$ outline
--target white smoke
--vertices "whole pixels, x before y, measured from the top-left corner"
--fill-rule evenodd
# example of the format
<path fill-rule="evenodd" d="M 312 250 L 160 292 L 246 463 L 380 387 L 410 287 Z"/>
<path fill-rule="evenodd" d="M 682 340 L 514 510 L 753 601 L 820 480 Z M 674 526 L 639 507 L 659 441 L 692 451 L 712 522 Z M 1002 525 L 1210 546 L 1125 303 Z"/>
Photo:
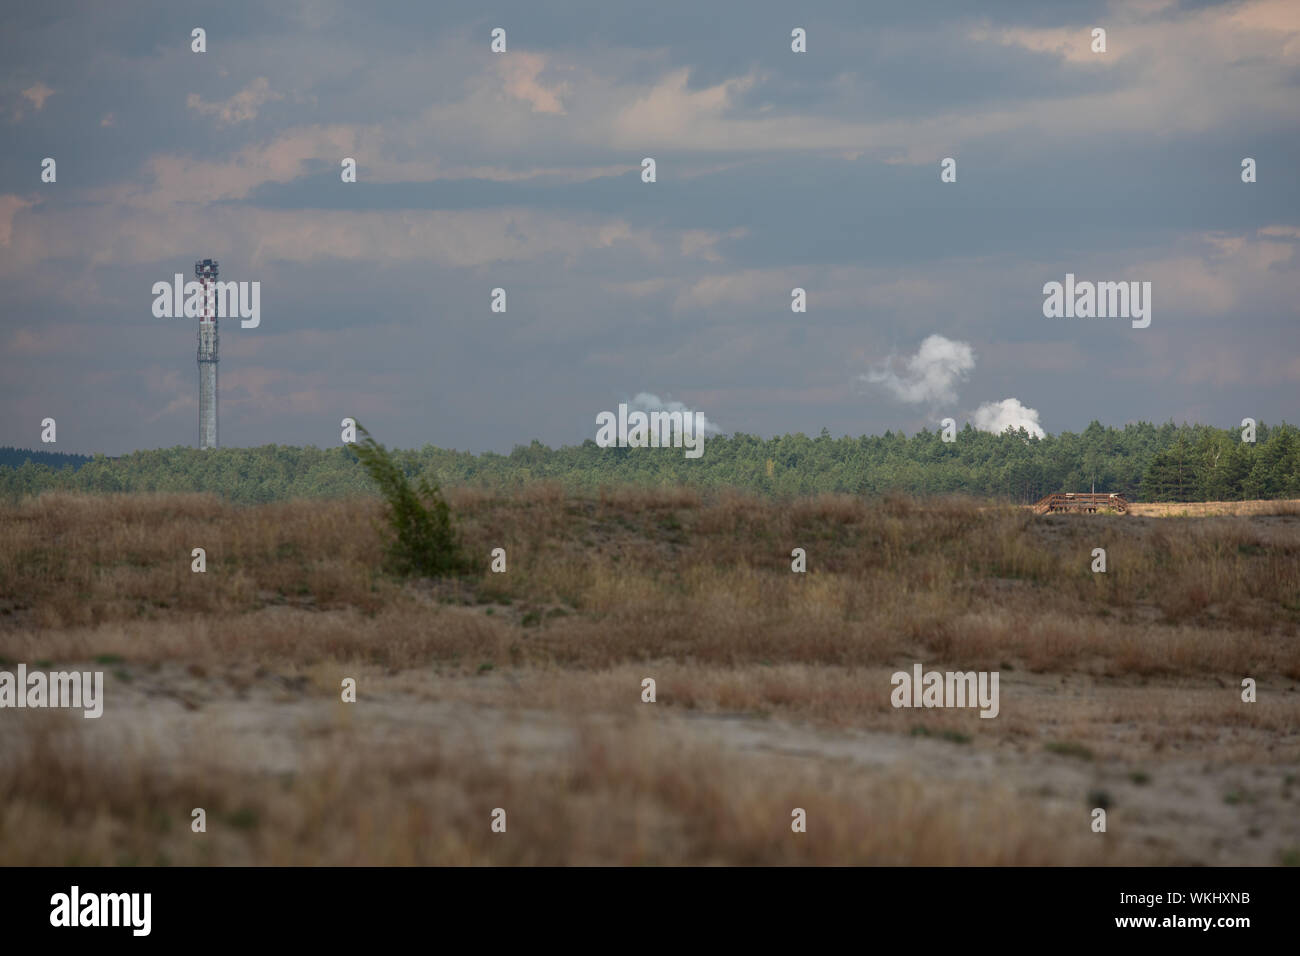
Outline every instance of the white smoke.
<path fill-rule="evenodd" d="M 1003 433 L 1007 428 L 1018 429 L 1023 427 L 1031 437 L 1040 438 L 1045 437 L 1045 433 L 1039 422 L 1039 414 L 1037 410 L 1025 407 L 1017 398 L 1007 398 L 999 402 L 986 402 L 972 413 L 972 423 L 976 429 L 997 434 Z"/>
<path fill-rule="evenodd" d="M 931 408 L 956 402 L 956 386 L 966 379 L 975 366 L 975 354 L 969 344 L 933 334 L 923 341 L 915 354 L 904 359 L 892 355 L 883 364 L 860 376 L 860 380 L 882 386 L 898 400 L 912 404 L 928 404 Z M 998 402 L 985 402 L 969 416 L 974 427 L 979 430 L 1000 434 L 1008 428 L 1017 429 L 1023 427 L 1031 437 L 1045 438 L 1037 410 L 1025 407 L 1017 398 L 1008 398 Z"/>
<path fill-rule="evenodd" d="M 915 355 L 900 361 L 894 355 L 882 365 L 860 376 L 861 380 L 882 386 L 897 399 L 906 403 L 935 405 L 951 403 L 956 400 L 955 385 L 966 378 L 975 365 L 974 353 L 970 345 L 935 334 L 925 338 Z"/>
<path fill-rule="evenodd" d="M 648 413 L 652 411 L 673 412 L 682 412 L 684 418 L 686 414 L 691 414 L 692 410 L 679 401 L 663 401 L 658 396 L 651 393 L 642 392 L 637 394 L 628 404 L 630 410 L 638 410 Z M 693 420 L 697 423 L 696 434 L 703 435 L 717 435 L 722 433 L 721 429 L 701 413 L 695 413 L 698 417 Z"/>

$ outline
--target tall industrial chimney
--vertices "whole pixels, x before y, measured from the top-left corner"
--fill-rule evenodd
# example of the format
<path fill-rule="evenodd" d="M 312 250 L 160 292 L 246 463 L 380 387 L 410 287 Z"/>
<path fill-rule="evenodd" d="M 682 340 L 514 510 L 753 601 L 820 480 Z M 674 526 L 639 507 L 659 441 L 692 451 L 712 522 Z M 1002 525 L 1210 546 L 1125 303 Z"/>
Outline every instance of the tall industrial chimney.
<path fill-rule="evenodd" d="M 195 276 L 204 286 L 204 306 L 199 325 L 197 358 L 199 373 L 199 420 L 201 449 L 218 448 L 218 393 L 217 386 L 218 368 L 218 328 L 214 285 L 218 277 L 218 263 L 210 258 L 195 262 Z"/>

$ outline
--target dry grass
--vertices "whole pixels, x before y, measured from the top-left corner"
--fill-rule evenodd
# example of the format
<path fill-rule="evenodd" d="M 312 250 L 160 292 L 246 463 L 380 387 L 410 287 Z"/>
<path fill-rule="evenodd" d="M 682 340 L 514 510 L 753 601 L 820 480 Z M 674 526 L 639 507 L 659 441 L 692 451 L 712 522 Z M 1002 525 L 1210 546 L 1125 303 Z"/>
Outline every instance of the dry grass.
<path fill-rule="evenodd" d="M 830 765 L 811 775 L 796 757 L 724 753 L 681 730 L 635 720 L 624 727 L 577 726 L 570 741 L 538 765 L 465 746 L 451 737 L 398 736 L 357 746 L 363 734 L 336 727 L 301 768 L 281 773 L 254 773 L 233 760 L 193 758 L 182 775 L 147 752 L 105 754 L 71 733 L 48 731 L 5 768 L 0 820 L 5 865 L 238 864 L 294 865 L 639 864 L 1052 864 L 1065 849 L 1078 862 L 1131 861 L 1123 848 L 1088 839 L 1086 829 L 1063 838 L 1068 813 L 1027 803 L 1002 785 L 964 794 L 956 784 L 932 786 L 899 774 L 881 775 Z M 190 833 L 190 810 L 198 806 L 208 813 L 208 834 Z M 808 814 L 808 832 L 794 839 L 789 823 L 796 806 Z M 488 823 L 495 807 L 507 808 L 507 834 L 493 834 Z"/>
<path fill-rule="evenodd" d="M 1300 515 L 1300 499 L 1285 500 L 1263 500 L 1178 503 L 1158 502 L 1129 504 L 1131 514 L 1142 516 L 1167 517 L 1201 517 L 1213 515 Z"/>
<path fill-rule="evenodd" d="M 199 495 L 43 496 L 0 511 L 0 665 L 95 665 L 111 673 L 105 719 L 87 722 L 54 712 L 0 712 L 0 862 L 435 863 L 966 863 L 1233 862 L 1214 848 L 1215 828 L 1229 828 L 1248 861 L 1271 862 L 1298 842 L 1293 792 L 1278 768 L 1300 760 L 1300 516 L 1290 512 L 1168 520 L 1134 516 L 1042 516 L 954 500 L 869 502 L 834 494 L 778 503 L 740 494 L 628 488 L 580 499 L 540 484 L 507 497 L 453 488 L 447 498 L 481 574 L 462 580 L 403 583 L 382 576 L 378 503 L 301 501 L 241 508 Z M 932 668 L 1002 672 L 1002 715 L 983 721 L 972 711 L 892 709 L 889 674 L 917 660 Z M 1124 782 L 1134 773 L 1155 775 L 1167 803 L 1197 791 L 1196 824 L 1173 829 L 1154 808 L 1140 818 L 1144 838 L 1100 840 L 1079 810 L 1098 785 L 1138 802 L 1150 791 Z M 1224 817 L 1222 790 L 1255 792 L 1234 773 L 1272 780 L 1244 816 Z M 188 832 L 188 808 L 204 805 L 215 822 L 205 840 Z M 339 678 L 365 674 L 357 705 L 338 703 Z M 510 808 L 510 838 L 488 831 L 489 810 Z M 809 810 L 809 832 L 792 839 L 788 816 L 795 805 Z M 1259 681 L 1260 704 L 1239 702 L 1241 677 Z M 655 708 L 639 703 L 643 675 L 659 682 Z M 489 573 L 492 548 L 507 548 L 508 573 Z M 807 549 L 808 574 L 790 572 L 793 547 Z M 1108 573 L 1091 573 L 1092 548 L 1107 549 Z M 191 572 L 192 548 L 207 549 L 207 573 Z M 195 746 L 178 745 L 184 720 L 194 720 Z M 509 749 L 514 720 L 532 743 Z"/>
<path fill-rule="evenodd" d="M 399 668 L 489 651 L 492 662 L 605 667 L 631 660 L 669 658 L 732 666 L 757 662 L 871 666 L 923 652 L 966 666 L 1150 676 L 1253 673 L 1300 678 L 1300 517 L 1212 518 L 1180 527 L 1137 517 L 1033 516 L 950 501 L 923 507 L 902 499 L 879 507 L 845 496 L 823 496 L 782 504 L 729 493 L 707 503 L 691 492 L 631 489 L 584 501 L 545 485 L 506 499 L 466 491 L 451 494 L 470 554 L 480 556 L 482 573 L 471 580 L 405 585 L 379 575 L 381 545 L 374 502 L 295 502 L 242 508 L 200 496 L 44 496 L 0 513 L 0 646 L 10 659 L 69 659 L 96 653 L 129 653 L 133 660 L 221 660 L 236 652 L 279 662 L 332 657 L 378 660 Z M 508 573 L 489 573 L 489 554 L 495 546 L 507 549 Z M 807 550 L 808 574 L 790 572 L 793 547 Z M 1108 573 L 1090 572 L 1094 547 L 1107 549 Z M 207 549 L 207 573 L 191 572 L 193 547 Z"/>

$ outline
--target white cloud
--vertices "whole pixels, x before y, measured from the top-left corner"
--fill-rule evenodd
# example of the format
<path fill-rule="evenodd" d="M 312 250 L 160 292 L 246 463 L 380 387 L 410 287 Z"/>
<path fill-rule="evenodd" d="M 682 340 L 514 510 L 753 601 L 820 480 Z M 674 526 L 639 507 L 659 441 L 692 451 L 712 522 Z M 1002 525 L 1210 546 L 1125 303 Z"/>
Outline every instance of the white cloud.
<path fill-rule="evenodd" d="M 940 335 L 931 335 L 925 339 L 914 356 L 900 361 L 894 355 L 878 368 L 869 371 L 859 379 L 882 386 L 898 400 L 912 404 L 931 404 L 949 403 L 956 400 L 956 385 L 967 377 L 975 365 L 974 352 L 969 344 L 948 339 Z"/>
<path fill-rule="evenodd" d="M 547 64 L 547 58 L 539 54 L 515 52 L 499 59 L 504 75 L 504 89 L 511 96 L 529 104 L 533 112 L 563 115 L 565 111 L 562 98 L 570 92 L 569 84 L 561 83 L 549 89 L 537 79 Z"/>
<path fill-rule="evenodd" d="M 23 97 L 33 104 L 36 111 L 42 110 L 46 99 L 56 92 L 47 86 L 42 82 L 37 82 L 36 84 L 22 91 Z"/>
<path fill-rule="evenodd" d="M 677 412 L 689 415 L 693 411 L 681 402 L 660 400 L 659 396 L 650 393 L 640 392 L 628 403 L 630 409 L 648 412 L 654 411 Z M 701 413 L 698 418 L 698 434 L 713 435 L 721 434 L 721 429 Z"/>
<path fill-rule="evenodd" d="M 716 249 L 717 243 L 725 238 L 739 238 L 748 234 L 748 230 L 743 227 L 737 227 L 726 233 L 710 230 L 688 230 L 682 234 L 680 246 L 681 255 L 688 257 L 697 257 L 710 262 L 718 262 L 723 259 Z"/>
<path fill-rule="evenodd" d="M 674 70 L 619 111 L 613 122 L 615 143 L 641 143 L 678 144 L 690 141 L 721 120 L 736 94 L 742 93 L 752 87 L 757 78 L 753 73 L 730 79 L 714 86 L 697 90 L 688 89 L 689 68 L 683 67 Z"/>
<path fill-rule="evenodd" d="M 261 105 L 268 101 L 283 99 L 282 95 L 272 91 L 266 77 L 257 77 L 249 85 L 226 100 L 211 103 L 205 102 L 198 94 L 190 93 L 187 99 L 187 106 L 205 115 L 216 115 L 222 123 L 228 125 L 254 119 Z"/>
<path fill-rule="evenodd" d="M 972 413 L 971 419 L 974 426 L 978 430 L 1000 434 L 1008 428 L 1016 429 L 1024 428 L 1031 437 L 1043 438 L 1045 433 L 1039 422 L 1039 414 L 1037 410 L 1025 407 L 1017 398 L 1006 398 L 999 402 L 986 402 Z"/>

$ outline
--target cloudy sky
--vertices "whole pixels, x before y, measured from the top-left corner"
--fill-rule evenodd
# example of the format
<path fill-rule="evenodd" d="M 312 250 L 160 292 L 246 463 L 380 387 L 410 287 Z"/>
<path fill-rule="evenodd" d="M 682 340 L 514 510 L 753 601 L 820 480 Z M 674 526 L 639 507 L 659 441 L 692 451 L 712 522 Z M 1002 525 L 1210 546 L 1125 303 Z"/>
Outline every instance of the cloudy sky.
<path fill-rule="evenodd" d="M 1300 421 L 1300 2 L 1073 2 L 650 2 L 299 3 L 26 3 L 7 10 L 0 61 L 0 443 L 39 448 L 41 419 L 58 420 L 58 451 L 87 452 L 198 444 L 195 320 L 154 318 L 150 288 L 208 256 L 220 260 L 223 279 L 261 281 L 261 327 L 221 323 L 221 444 L 338 444 L 340 418 L 355 415 L 388 445 L 508 451 L 515 443 L 573 444 L 595 436 L 595 415 L 645 393 L 701 411 L 724 432 L 865 434 L 918 429 L 948 415 L 988 426 L 1027 415 L 1050 433 L 1145 419 L 1235 425 L 1243 418 Z M 1069 273 L 1081 280 L 1152 282 L 1152 322 L 1043 317 L 1043 285 Z M 807 289 L 807 313 L 791 312 L 791 288 Z M 342 158 L 357 159 L 358 182 L 341 182 Z M 492 288 L 507 290 L 507 313 L 489 310 Z M 957 182 L 940 182 L 942 158 L 956 159 Z M 1256 159 L 1258 182 L 1241 182 L 1242 158 Z M 206 29 L 207 53 L 191 52 L 192 28 Z M 807 53 L 791 52 L 793 28 L 807 30 Z M 42 158 L 56 159 L 57 182 L 41 182 Z M 490 51 L 493 28 L 506 30 L 507 53 Z M 642 183 L 642 158 L 655 158 L 657 182 Z M 1106 53 L 1092 52 L 1092 28 L 1106 29 Z"/>

